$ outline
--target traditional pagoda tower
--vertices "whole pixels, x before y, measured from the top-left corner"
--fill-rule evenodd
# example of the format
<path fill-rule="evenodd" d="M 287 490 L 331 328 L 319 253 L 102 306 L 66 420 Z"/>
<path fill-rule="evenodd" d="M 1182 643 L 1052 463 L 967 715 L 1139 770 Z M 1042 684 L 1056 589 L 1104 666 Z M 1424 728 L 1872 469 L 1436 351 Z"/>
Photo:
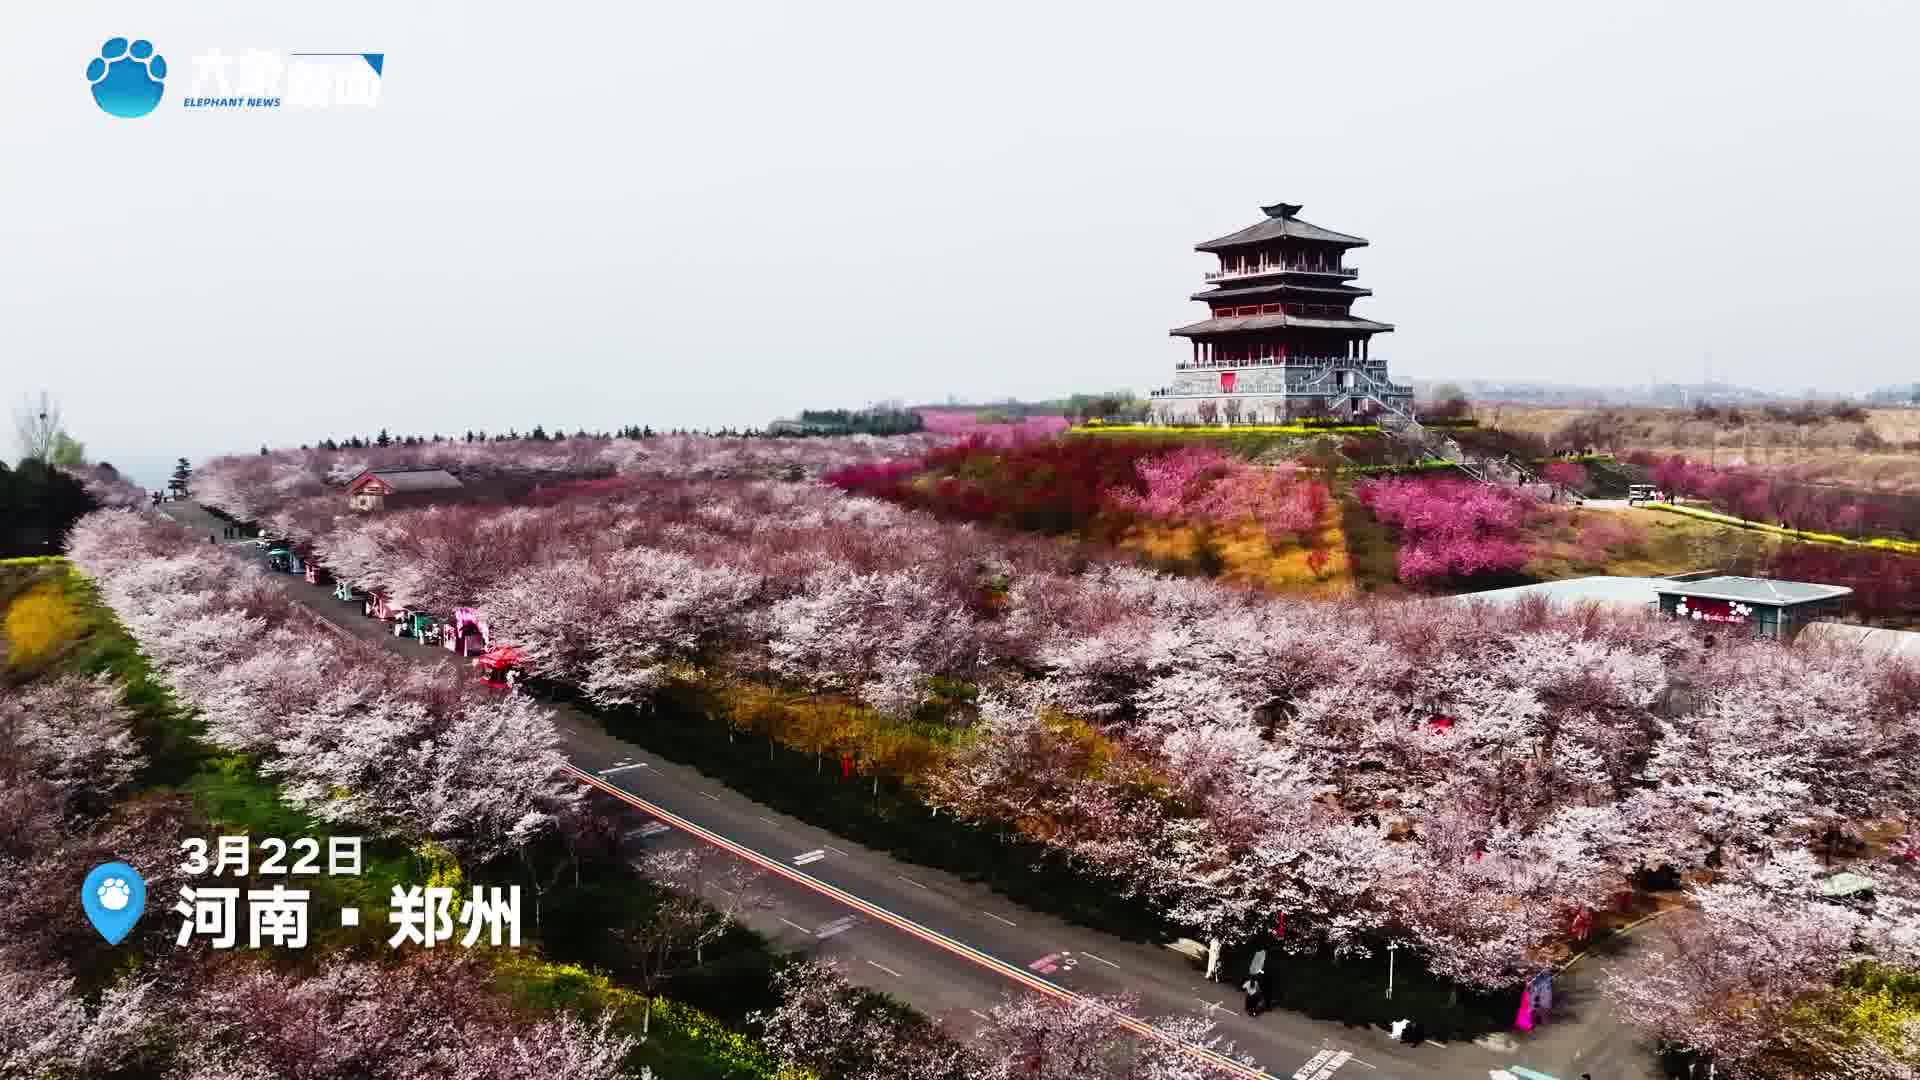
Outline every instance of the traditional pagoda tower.
<path fill-rule="evenodd" d="M 1370 337 L 1393 330 L 1392 325 L 1354 316 L 1350 306 L 1371 291 L 1348 284 L 1357 272 L 1342 264 L 1346 250 L 1366 246 L 1366 240 L 1299 220 L 1300 204 L 1277 203 L 1263 208 L 1267 219 L 1195 247 L 1219 257 L 1219 269 L 1205 276 L 1212 287 L 1190 298 L 1209 304 L 1210 318 L 1169 331 L 1192 342 L 1192 358 L 1177 364 L 1172 386 L 1152 393 L 1155 418 L 1164 423 L 1275 420 L 1318 412 L 1357 417 L 1377 412 L 1386 424 L 1412 418 L 1412 389 L 1389 381 L 1386 361 L 1370 357 Z"/>

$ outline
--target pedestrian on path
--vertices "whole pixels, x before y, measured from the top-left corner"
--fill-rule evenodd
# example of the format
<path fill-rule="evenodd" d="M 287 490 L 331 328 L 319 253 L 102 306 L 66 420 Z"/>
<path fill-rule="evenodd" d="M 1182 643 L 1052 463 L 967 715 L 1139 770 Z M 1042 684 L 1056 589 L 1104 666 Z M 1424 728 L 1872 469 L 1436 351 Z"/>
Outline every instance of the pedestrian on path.
<path fill-rule="evenodd" d="M 209 536 L 209 543 L 217 545 L 217 541 L 214 535 L 210 531 Z"/>

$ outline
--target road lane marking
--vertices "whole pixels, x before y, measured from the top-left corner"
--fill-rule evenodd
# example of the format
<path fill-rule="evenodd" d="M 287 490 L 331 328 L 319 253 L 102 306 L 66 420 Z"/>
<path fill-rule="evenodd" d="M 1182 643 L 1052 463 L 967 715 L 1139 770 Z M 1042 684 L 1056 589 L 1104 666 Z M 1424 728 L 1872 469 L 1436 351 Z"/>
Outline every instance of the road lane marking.
<path fill-rule="evenodd" d="M 852 915 L 847 915 L 821 925 L 817 930 L 813 931 L 815 937 L 821 940 L 825 940 L 852 929 L 859 921 L 857 917 Z"/>
<path fill-rule="evenodd" d="M 1090 1004 L 1108 1014 L 1114 1023 L 1138 1035 L 1155 1040 L 1205 1062 L 1225 1074 L 1249 1080 L 1277 1080 L 1271 1074 L 1243 1064 L 1215 1050 L 1182 1039 L 1093 998 L 1087 998 L 938 931 L 932 929 L 734 841 L 568 763 L 561 769 L 572 778 L 620 801 L 669 822 L 690 835 L 773 874 L 839 902 L 907 934 L 1033 990 L 1063 1002 Z"/>
<path fill-rule="evenodd" d="M 633 764 L 621 765 L 605 769 L 599 770 L 597 774 L 604 776 L 634 769 L 648 768 L 651 766 L 646 763 L 635 763 Z"/>
<path fill-rule="evenodd" d="M 884 965 L 874 961 L 868 960 L 868 964 L 898 978 L 904 977 L 900 973 Z"/>
<path fill-rule="evenodd" d="M 779 917 L 779 921 L 790 927 L 803 933 L 811 935 L 813 931 L 809 929 L 783 917 Z"/>
<path fill-rule="evenodd" d="M 848 853 L 831 845 L 825 845 L 826 849 L 827 850 L 839 855 L 846 857 Z"/>
<path fill-rule="evenodd" d="M 989 911 L 983 913 L 1009 926 L 1017 926 L 1018 924 L 1010 920 Z"/>
<path fill-rule="evenodd" d="M 969 1008 L 968 1011 L 981 1020 L 985 1021 L 989 1019 L 988 1015 L 976 1010 Z"/>
<path fill-rule="evenodd" d="M 652 837 L 670 831 L 670 827 L 660 821 L 653 821 L 635 831 L 640 837 Z"/>
<path fill-rule="evenodd" d="M 778 823 L 772 819 L 764 816 L 756 815 L 759 820 L 772 825 L 777 825 Z"/>
<path fill-rule="evenodd" d="M 913 886 L 924 890 L 929 887 L 915 880 L 904 875 L 895 874 L 895 876 Z"/>
<path fill-rule="evenodd" d="M 797 865 L 806 865 L 824 859 L 826 855 L 825 850 L 816 849 L 794 857 L 792 861 Z"/>
<path fill-rule="evenodd" d="M 1099 956 L 1083 950 L 1078 954 L 1084 956 L 1117 969 L 1121 966 L 1118 964 Z"/>
<path fill-rule="evenodd" d="M 1324 1049 L 1317 1054 L 1292 1075 L 1292 1080 L 1325 1080 L 1352 1058 L 1352 1051 Z"/>
<path fill-rule="evenodd" d="M 701 791 L 700 794 L 706 798 L 716 802 L 720 801 L 719 797 L 705 791 Z"/>

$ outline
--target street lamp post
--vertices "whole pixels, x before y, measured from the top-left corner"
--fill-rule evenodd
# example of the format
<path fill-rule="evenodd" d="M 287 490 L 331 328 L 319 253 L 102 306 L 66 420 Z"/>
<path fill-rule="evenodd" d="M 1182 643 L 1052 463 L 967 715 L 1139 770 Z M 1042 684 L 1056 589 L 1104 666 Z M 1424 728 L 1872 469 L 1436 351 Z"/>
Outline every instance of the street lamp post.
<path fill-rule="evenodd" d="M 1390 1000 L 1393 996 L 1394 966 L 1395 955 L 1399 946 L 1398 942 L 1388 943 L 1387 947 L 1389 954 L 1389 979 L 1385 997 Z"/>

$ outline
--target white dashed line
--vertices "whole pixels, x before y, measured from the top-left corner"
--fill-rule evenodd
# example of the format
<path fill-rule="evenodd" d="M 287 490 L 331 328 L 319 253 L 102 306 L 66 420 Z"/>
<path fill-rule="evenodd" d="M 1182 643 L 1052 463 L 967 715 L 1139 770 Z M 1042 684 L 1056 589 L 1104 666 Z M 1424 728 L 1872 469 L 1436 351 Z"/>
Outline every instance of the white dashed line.
<path fill-rule="evenodd" d="M 772 825 L 776 825 L 779 824 L 772 819 L 764 816 L 755 815 L 759 820 Z"/>
<path fill-rule="evenodd" d="M 1120 967 L 1118 964 L 1089 952 L 1082 950 L 1079 954 L 1107 965 L 1116 969 Z"/>
<path fill-rule="evenodd" d="M 903 977 L 900 973 L 880 963 L 869 960 L 868 964 L 897 978 Z"/>
<path fill-rule="evenodd" d="M 825 845 L 826 850 L 845 857 L 848 853 L 831 845 Z"/>
<path fill-rule="evenodd" d="M 599 775 L 603 776 L 630 770 L 635 769 L 649 768 L 651 766 L 646 763 L 635 763 L 612 767 L 605 769 L 599 770 Z"/>
<path fill-rule="evenodd" d="M 913 886 L 924 890 L 929 887 L 904 875 L 895 874 L 895 876 Z"/>
<path fill-rule="evenodd" d="M 824 924 L 813 932 L 817 939 L 825 940 L 851 929 L 860 920 L 855 916 L 847 915 Z"/>
<path fill-rule="evenodd" d="M 982 912 L 985 914 L 1009 926 L 1018 926 L 1015 922 L 991 912 Z"/>
<path fill-rule="evenodd" d="M 719 797 L 707 792 L 703 791 L 699 793 L 704 797 L 716 802 L 720 801 Z"/>
<path fill-rule="evenodd" d="M 1291 1076 L 1293 1080 L 1325 1080 L 1353 1058 L 1352 1051 L 1327 1049 L 1319 1052 Z"/>
<path fill-rule="evenodd" d="M 824 850 L 816 849 L 796 856 L 791 860 L 797 865 L 806 865 L 823 859 L 827 856 Z"/>
<path fill-rule="evenodd" d="M 779 921 L 790 927 L 803 933 L 811 935 L 815 932 L 792 921 L 780 916 Z"/>
<path fill-rule="evenodd" d="M 652 837 L 670 831 L 670 827 L 658 821 L 653 821 L 629 834 L 644 837 Z"/>

